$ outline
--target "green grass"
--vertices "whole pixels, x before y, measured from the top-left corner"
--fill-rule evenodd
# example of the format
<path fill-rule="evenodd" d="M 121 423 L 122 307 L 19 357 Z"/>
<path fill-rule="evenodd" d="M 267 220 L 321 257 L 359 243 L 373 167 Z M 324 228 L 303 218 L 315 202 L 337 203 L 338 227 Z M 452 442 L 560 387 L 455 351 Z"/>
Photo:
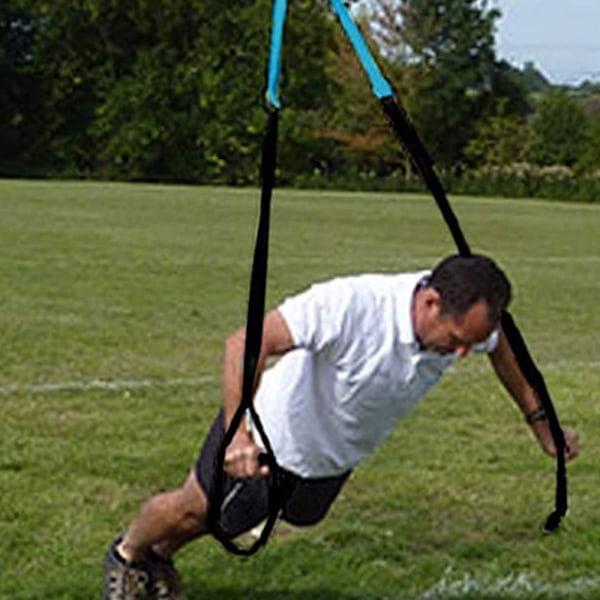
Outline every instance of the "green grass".
<path fill-rule="evenodd" d="M 178 485 L 184 478 L 219 404 L 219 366 L 222 341 L 228 332 L 243 322 L 258 201 L 258 190 L 103 184 L 0 181 L 0 599 L 95 599 L 101 596 L 101 559 L 108 541 L 127 524 L 147 495 Z M 485 357 L 462 362 L 396 430 L 391 439 L 355 473 L 326 520 L 317 527 L 276 536 L 267 549 L 250 561 L 229 557 L 212 539 L 201 540 L 182 551 L 179 563 L 190 599 L 353 600 L 476 598 L 600 598 L 600 486 L 600 380 L 599 343 L 600 206 L 488 199 L 456 198 L 452 200 L 473 249 L 493 254 L 513 279 L 516 294 L 512 310 L 545 377 L 564 425 L 576 425 L 582 434 L 582 455 L 569 469 L 571 511 L 560 533 L 544 537 L 539 528 L 553 504 L 553 462 L 541 454 L 518 413 L 494 379 Z M 430 198 L 414 195 L 310 193 L 277 190 L 274 199 L 268 302 L 271 306 L 315 280 L 358 271 L 391 271 L 428 267 L 454 248 Z M 115 382 L 113 390 L 92 384 L 99 380 Z"/>

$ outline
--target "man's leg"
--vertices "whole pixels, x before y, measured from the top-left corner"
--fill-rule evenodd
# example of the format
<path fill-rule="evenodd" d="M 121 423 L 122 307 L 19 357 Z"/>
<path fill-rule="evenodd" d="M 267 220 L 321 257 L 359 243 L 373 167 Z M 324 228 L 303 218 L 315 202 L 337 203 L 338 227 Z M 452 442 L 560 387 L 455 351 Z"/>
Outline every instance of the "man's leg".
<path fill-rule="evenodd" d="M 198 484 L 194 469 L 182 487 L 176 490 L 159 494 L 146 501 L 122 538 L 112 543 L 105 557 L 105 600 L 135 600 L 149 598 L 176 600 L 183 598 L 180 578 L 171 560 L 171 556 L 184 544 L 206 533 L 207 498 L 205 494 Z"/>
<path fill-rule="evenodd" d="M 184 544 L 206 533 L 207 498 L 197 481 L 195 473 L 193 469 L 183 486 L 177 490 L 162 493 L 151 498 L 143 504 L 138 514 L 131 524 L 117 548 L 118 552 L 126 561 L 143 561 L 148 549 L 152 549 L 161 556 L 168 559 Z"/>
<path fill-rule="evenodd" d="M 214 480 L 215 458 L 225 433 L 222 410 L 217 417 L 206 438 L 195 466 L 182 487 L 174 491 L 160 494 L 144 503 L 122 539 L 116 540 L 111 545 L 105 557 L 105 600 L 136 600 L 145 598 L 177 600 L 181 598 L 179 578 L 170 558 L 184 544 L 207 533 L 208 500 Z M 223 490 L 228 506 L 221 516 L 220 525 L 232 537 L 250 529 L 266 517 L 268 508 L 267 484 L 265 480 L 238 480 L 227 478 Z"/>

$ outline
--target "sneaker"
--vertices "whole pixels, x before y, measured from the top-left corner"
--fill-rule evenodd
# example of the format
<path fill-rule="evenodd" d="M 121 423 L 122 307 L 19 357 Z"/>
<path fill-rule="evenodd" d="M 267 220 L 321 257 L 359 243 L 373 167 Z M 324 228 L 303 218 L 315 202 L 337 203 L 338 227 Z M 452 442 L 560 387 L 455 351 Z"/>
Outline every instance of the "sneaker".
<path fill-rule="evenodd" d="M 185 600 L 182 589 L 182 584 L 180 575 L 174 565 L 172 560 L 164 558 L 153 551 L 149 549 L 146 559 L 150 576 L 150 596 L 152 600 Z"/>
<path fill-rule="evenodd" d="M 117 552 L 116 547 L 121 539 L 117 539 L 111 544 L 106 553 L 104 561 L 104 600 L 149 600 L 150 582 L 150 575 L 145 565 L 139 563 L 129 562 L 122 558 Z"/>

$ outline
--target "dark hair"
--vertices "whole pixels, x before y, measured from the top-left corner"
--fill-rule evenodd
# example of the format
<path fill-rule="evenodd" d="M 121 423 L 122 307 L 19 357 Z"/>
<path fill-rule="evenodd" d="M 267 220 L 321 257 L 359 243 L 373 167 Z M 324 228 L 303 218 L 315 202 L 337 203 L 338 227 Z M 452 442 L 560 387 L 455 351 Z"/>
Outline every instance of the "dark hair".
<path fill-rule="evenodd" d="M 511 298 L 511 285 L 503 271 L 496 264 L 492 259 L 481 255 L 472 255 L 468 257 L 457 255 L 452 255 L 441 261 L 434 269 L 427 285 L 437 290 L 440 295 L 440 311 L 457 319 L 464 316 L 473 305 L 482 299 L 488 307 L 489 320 L 493 323 L 498 323 Z"/>

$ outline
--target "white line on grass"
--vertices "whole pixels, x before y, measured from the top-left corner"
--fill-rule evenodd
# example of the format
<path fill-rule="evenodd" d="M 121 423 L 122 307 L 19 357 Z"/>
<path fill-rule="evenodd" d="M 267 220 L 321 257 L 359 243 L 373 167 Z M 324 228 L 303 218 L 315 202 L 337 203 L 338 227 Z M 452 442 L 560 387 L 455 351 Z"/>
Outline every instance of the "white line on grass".
<path fill-rule="evenodd" d="M 578 598 L 586 599 L 600 597 L 600 577 L 585 577 L 559 583 L 544 582 L 529 573 L 510 573 L 504 576 L 495 578 L 487 574 L 480 576 L 469 574 L 458 575 L 449 568 L 439 581 L 431 588 L 419 597 L 419 600 L 449 600 L 467 597 L 500 597 L 504 600 L 519 600 L 532 597 L 549 599 Z"/>
<path fill-rule="evenodd" d="M 572 361 L 565 359 L 566 360 L 551 361 L 541 367 L 545 371 L 555 371 L 564 369 L 593 371 L 600 368 L 600 361 Z"/>
<path fill-rule="evenodd" d="M 7 384 L 0 387 L 0 395 L 8 395 L 16 393 L 36 393 L 41 394 L 68 391 L 102 390 L 117 391 L 132 389 L 159 387 L 196 387 L 215 383 L 218 379 L 211 375 L 204 375 L 199 377 L 162 379 L 158 378 L 127 379 L 96 378 L 89 380 L 78 380 L 38 383 L 26 384 Z M 555 371 L 567 368 L 593 370 L 600 368 L 600 361 L 571 361 L 565 360 L 550 362 L 544 365 L 544 371 Z"/>
<path fill-rule="evenodd" d="M 217 380 L 210 374 L 195 378 L 147 379 L 108 379 L 96 378 L 86 381 L 74 381 L 52 382 L 33 384 L 13 384 L 0 386 L 0 395 L 6 395 L 20 392 L 31 393 L 48 393 L 68 391 L 106 390 L 117 391 L 142 388 L 163 387 L 195 387 L 213 383 Z"/>
<path fill-rule="evenodd" d="M 550 256 L 528 257 L 518 257 L 518 262 L 523 263 L 545 263 L 566 264 L 589 263 L 595 263 L 600 262 L 600 255 L 583 255 L 581 256 L 571 256 L 567 257 L 563 256 Z"/>

